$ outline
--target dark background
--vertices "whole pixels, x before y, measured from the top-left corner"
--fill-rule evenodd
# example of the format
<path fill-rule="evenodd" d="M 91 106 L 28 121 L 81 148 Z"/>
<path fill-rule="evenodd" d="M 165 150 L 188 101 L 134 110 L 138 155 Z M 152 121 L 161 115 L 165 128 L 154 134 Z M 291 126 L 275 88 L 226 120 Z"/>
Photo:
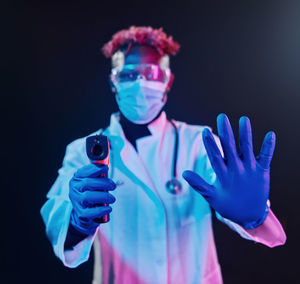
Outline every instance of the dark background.
<path fill-rule="evenodd" d="M 297 283 L 298 262 L 297 258 L 299 231 L 299 190 L 300 54 L 300 1 L 209 1 L 107 1 L 72 3 L 47 1 L 27 2 L 11 2 L 4 11 L 1 54 L 3 90 L 1 96 L 2 102 L 2 148 L 1 228 L 1 283 L 91 283 L 93 258 L 76 269 L 65 268 L 54 255 L 45 234 L 39 211 L 46 199 L 46 194 L 56 177 L 65 151 L 65 146 L 76 138 L 84 136 L 108 124 L 110 115 L 117 107 L 107 81 L 110 61 L 103 57 L 99 49 L 116 31 L 134 25 L 150 25 L 156 28 L 162 27 L 182 45 L 180 53 L 170 61 L 176 79 L 166 107 L 169 116 L 189 123 L 210 125 L 217 135 L 216 118 L 221 111 L 228 115 L 237 135 L 239 116 L 246 115 L 251 119 L 253 131 L 255 151 L 257 156 L 265 134 L 272 129 L 277 135 L 276 151 L 271 166 L 271 187 L 270 198 L 273 210 L 287 233 L 287 242 L 283 247 L 269 248 L 243 239 L 224 225 L 214 219 L 215 238 L 225 284 L 256 283 Z"/>

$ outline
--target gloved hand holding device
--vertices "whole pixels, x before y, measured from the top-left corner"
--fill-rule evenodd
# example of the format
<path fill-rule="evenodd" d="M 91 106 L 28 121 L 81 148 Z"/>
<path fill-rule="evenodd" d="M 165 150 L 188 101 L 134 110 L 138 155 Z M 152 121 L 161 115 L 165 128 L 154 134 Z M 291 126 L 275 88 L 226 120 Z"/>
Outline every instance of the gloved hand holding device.
<path fill-rule="evenodd" d="M 237 153 L 234 136 L 229 120 L 225 114 L 220 114 L 217 119 L 218 132 L 224 154 L 224 160 L 221 154 L 212 134 L 208 128 L 203 130 L 203 140 L 211 165 L 215 172 L 217 177 L 215 183 L 210 185 L 196 173 L 192 171 L 184 171 L 183 176 L 193 189 L 200 193 L 217 212 L 222 216 L 240 225 L 246 229 L 252 229 L 257 227 L 263 223 L 267 216 L 269 211 L 267 204 L 270 188 L 270 165 L 275 147 L 275 133 L 271 131 L 267 133 L 264 139 L 259 156 L 255 157 L 253 152 L 252 135 L 250 120 L 244 116 L 239 119 L 239 136 L 240 154 Z"/>
<path fill-rule="evenodd" d="M 106 176 L 108 171 L 108 166 L 104 165 L 100 167 L 94 164 L 90 164 L 85 166 L 84 166 L 77 171 L 69 183 L 69 197 L 73 205 L 73 209 L 71 213 L 70 222 L 73 227 L 80 232 L 87 235 L 95 234 L 94 233 L 99 225 L 99 218 L 100 218 L 108 214 L 113 210 L 110 206 L 104 206 L 104 204 L 110 203 L 114 203 L 116 199 L 114 196 L 106 191 L 115 189 L 116 187 L 115 183 L 110 179 L 105 177 L 99 177 L 102 176 Z"/>

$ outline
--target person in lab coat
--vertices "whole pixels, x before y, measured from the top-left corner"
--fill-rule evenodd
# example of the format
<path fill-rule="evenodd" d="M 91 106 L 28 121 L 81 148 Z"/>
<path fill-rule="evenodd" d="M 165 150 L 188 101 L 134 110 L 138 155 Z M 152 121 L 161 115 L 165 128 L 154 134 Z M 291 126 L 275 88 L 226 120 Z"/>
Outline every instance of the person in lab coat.
<path fill-rule="evenodd" d="M 246 239 L 272 247 L 285 244 L 286 236 L 281 225 L 270 208 L 269 194 L 270 165 L 275 146 L 275 134 L 271 130 L 265 137 L 259 157 L 253 154 L 250 120 L 244 116 L 239 120 L 239 134 L 240 154 L 237 153 L 234 136 L 227 115 L 221 114 L 217 117 L 218 135 L 212 133 L 211 127 L 202 125 L 190 125 L 184 122 L 168 119 L 164 108 L 173 79 L 169 64 L 169 55 L 175 55 L 180 46 L 160 29 L 133 26 L 116 34 L 103 48 L 104 54 L 112 60 L 111 84 L 120 111 L 111 114 L 109 126 L 89 134 L 70 143 L 66 148 L 65 156 L 57 178 L 47 195 L 48 199 L 41 209 L 41 214 L 46 226 L 46 232 L 56 255 L 65 266 L 73 268 L 88 260 L 93 244 L 95 255 L 93 283 L 148 283 L 173 284 L 189 283 L 214 284 L 222 283 L 222 276 L 214 241 L 210 205 L 215 211 L 217 218 Z M 86 137 L 100 133 L 107 136 L 110 144 L 111 160 L 109 167 L 99 167 L 89 162 L 85 147 Z M 109 222 L 100 224 L 94 219 L 110 214 Z M 106 172 L 108 177 L 98 177 Z"/>

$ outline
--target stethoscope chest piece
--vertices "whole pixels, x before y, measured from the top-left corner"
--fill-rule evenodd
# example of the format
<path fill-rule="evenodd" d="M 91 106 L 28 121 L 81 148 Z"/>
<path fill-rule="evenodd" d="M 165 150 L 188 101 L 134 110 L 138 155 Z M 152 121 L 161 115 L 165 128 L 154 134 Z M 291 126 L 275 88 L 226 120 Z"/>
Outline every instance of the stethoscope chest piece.
<path fill-rule="evenodd" d="M 175 178 L 173 178 L 166 183 L 166 187 L 167 191 L 173 194 L 177 194 L 181 193 L 182 189 L 182 185 L 181 185 L 180 181 Z"/>

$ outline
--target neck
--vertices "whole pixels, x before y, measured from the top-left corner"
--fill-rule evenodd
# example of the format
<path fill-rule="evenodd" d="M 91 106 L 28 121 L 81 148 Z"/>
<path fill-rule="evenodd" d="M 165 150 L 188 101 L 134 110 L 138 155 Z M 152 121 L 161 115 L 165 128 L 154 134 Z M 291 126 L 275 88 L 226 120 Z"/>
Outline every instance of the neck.
<path fill-rule="evenodd" d="M 154 119 L 149 122 L 145 124 L 137 124 L 130 121 L 120 112 L 120 123 L 124 132 L 125 136 L 129 142 L 133 145 L 137 152 L 136 141 L 139 137 L 140 138 L 151 135 L 151 133 L 148 128 L 148 125 L 154 121 L 159 117 L 163 110 L 163 108 L 159 113 Z"/>

